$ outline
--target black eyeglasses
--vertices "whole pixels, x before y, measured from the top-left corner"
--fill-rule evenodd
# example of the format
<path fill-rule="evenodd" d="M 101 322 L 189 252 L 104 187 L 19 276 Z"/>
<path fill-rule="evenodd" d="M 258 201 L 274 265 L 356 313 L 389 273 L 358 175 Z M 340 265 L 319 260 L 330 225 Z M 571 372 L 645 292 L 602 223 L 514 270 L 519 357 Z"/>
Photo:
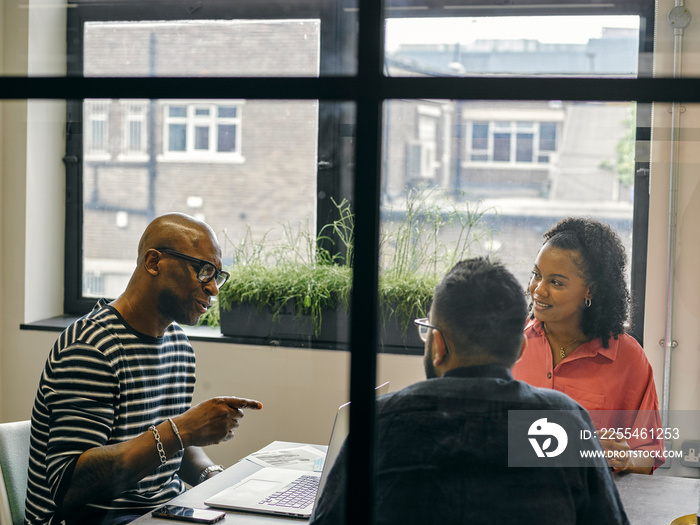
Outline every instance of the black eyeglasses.
<path fill-rule="evenodd" d="M 438 327 L 429 323 L 427 318 L 421 318 L 419 319 L 415 319 L 414 322 L 417 326 L 418 331 L 420 339 L 424 342 L 427 341 L 430 329 L 438 330 L 443 340 L 446 350 L 449 354 L 450 349 L 447 343 L 447 340 L 442 330 Z"/>
<path fill-rule="evenodd" d="M 166 248 L 157 248 L 158 251 L 199 264 L 199 268 L 197 276 L 198 280 L 202 283 L 207 283 L 214 279 L 217 289 L 221 288 L 231 275 L 227 271 L 218 270 L 214 264 L 208 261 L 190 256 L 174 250 Z"/>
<path fill-rule="evenodd" d="M 428 340 L 429 329 L 440 329 L 433 325 L 428 322 L 429 318 L 420 318 L 414 320 L 414 324 L 416 324 L 418 330 L 419 336 L 424 343 Z"/>

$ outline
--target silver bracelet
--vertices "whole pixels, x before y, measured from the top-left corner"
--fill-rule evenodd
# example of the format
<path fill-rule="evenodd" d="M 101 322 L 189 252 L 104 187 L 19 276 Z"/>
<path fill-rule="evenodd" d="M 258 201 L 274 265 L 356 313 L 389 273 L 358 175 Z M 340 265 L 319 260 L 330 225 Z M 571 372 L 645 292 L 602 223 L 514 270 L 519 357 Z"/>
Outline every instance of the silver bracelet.
<path fill-rule="evenodd" d="M 198 484 L 202 483 L 210 473 L 215 471 L 222 472 L 224 469 L 222 465 L 210 465 L 204 469 L 200 475 L 198 482 Z"/>
<path fill-rule="evenodd" d="M 168 418 L 171 428 L 178 440 L 180 445 L 180 450 L 184 450 L 184 445 L 178 428 L 172 419 L 173 418 Z"/>
<path fill-rule="evenodd" d="M 161 461 L 161 465 L 165 465 L 167 462 L 167 457 L 165 453 L 163 445 L 158 431 L 155 424 L 148 428 L 151 430 L 154 436 L 156 443 L 156 447 Z"/>

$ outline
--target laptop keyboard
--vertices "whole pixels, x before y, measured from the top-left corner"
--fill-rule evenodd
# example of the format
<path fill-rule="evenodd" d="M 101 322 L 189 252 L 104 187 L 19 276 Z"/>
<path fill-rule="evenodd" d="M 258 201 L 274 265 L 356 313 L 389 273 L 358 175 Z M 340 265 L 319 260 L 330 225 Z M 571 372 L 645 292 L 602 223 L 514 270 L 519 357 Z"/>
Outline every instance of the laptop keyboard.
<path fill-rule="evenodd" d="M 300 509 L 304 508 L 314 503 L 319 484 L 320 477 L 316 476 L 303 475 L 279 491 L 264 499 L 259 503 L 273 506 Z"/>

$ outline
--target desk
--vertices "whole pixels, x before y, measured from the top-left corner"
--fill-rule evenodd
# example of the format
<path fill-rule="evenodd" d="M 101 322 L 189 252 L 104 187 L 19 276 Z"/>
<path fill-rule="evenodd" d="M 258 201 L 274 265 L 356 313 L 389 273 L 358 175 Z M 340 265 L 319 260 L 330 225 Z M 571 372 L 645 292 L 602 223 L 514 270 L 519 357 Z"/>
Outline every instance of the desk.
<path fill-rule="evenodd" d="M 244 458 L 218 475 L 172 499 L 169 504 L 199 508 L 210 508 L 202 502 L 209 497 L 225 489 L 263 467 L 258 464 Z M 298 525 L 308 524 L 308 520 L 297 518 L 249 513 L 230 510 L 226 510 L 226 518 L 216 524 L 234 523 L 238 525 L 279 525 L 285 522 Z M 177 524 L 177 521 L 152 518 L 150 512 L 131 523 L 138 525 L 146 524 L 157 525 Z M 260 450 L 272 450 L 304 445 L 299 443 L 276 441 Z M 327 446 L 311 445 L 325 453 Z"/>
<path fill-rule="evenodd" d="M 620 474 L 615 477 L 616 485 L 632 525 L 669 525 L 673 519 L 696 512 L 700 493 L 700 479 L 682 478 L 656 475 L 652 476 L 637 474 Z M 202 501 L 232 485 L 261 468 L 257 463 L 243 459 L 216 476 L 173 499 L 171 504 L 200 508 L 208 508 Z M 277 516 L 271 516 L 233 511 L 226 511 L 227 517 L 218 523 L 234 523 L 240 525 L 279 525 L 284 522 L 301 525 L 309 522 L 307 520 Z M 149 513 L 131 523 L 138 525 L 162 525 L 178 522 L 152 518 Z M 261 450 L 271 450 L 303 445 L 303 444 L 275 441 Z M 312 445 L 320 450 L 326 450 L 324 446 Z"/>
<path fill-rule="evenodd" d="M 669 525 L 675 518 L 696 513 L 700 494 L 700 479 L 654 475 L 630 474 L 620 474 L 615 477 L 616 485 L 620 494 L 625 510 L 632 525 Z"/>

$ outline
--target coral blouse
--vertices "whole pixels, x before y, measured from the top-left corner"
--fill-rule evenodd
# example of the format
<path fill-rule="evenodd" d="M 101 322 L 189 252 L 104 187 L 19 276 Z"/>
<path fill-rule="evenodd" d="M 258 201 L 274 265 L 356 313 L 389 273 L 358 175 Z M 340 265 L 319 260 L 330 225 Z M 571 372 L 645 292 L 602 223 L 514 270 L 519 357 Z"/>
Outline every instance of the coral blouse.
<path fill-rule="evenodd" d="M 513 367 L 512 372 L 515 379 L 524 381 L 534 386 L 555 389 L 568 395 L 588 410 L 597 429 L 620 428 L 627 434 L 626 438 L 631 449 L 655 450 L 660 453 L 664 450 L 663 437 L 665 431 L 662 427 L 658 400 L 651 367 L 642 348 L 633 337 L 623 334 L 608 341 L 609 348 L 603 348 L 600 338 L 582 344 L 555 367 L 550 347 L 541 322 L 537 320 L 531 320 L 524 329 L 529 343 L 523 354 Z M 664 459 L 656 458 L 655 467 L 663 463 Z"/>

